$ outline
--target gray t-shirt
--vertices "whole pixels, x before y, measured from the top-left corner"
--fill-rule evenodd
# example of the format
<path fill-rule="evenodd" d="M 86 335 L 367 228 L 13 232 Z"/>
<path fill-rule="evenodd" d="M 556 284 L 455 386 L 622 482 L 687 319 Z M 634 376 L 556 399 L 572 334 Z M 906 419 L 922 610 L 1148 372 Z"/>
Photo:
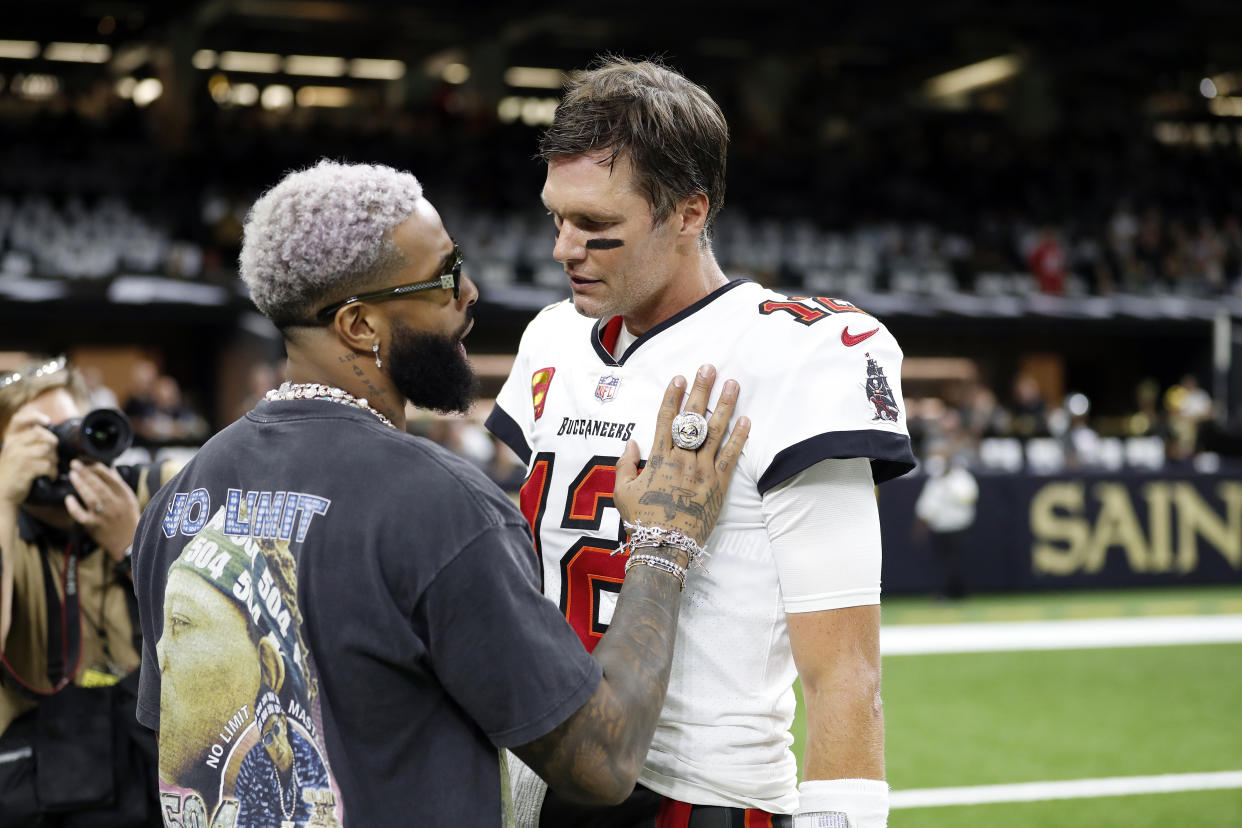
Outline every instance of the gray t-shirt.
<path fill-rule="evenodd" d="M 432 442 L 387 428 L 366 411 L 324 401 L 264 402 L 208 442 L 183 471 L 154 497 L 138 528 L 132 560 L 144 642 L 138 719 L 160 733 L 160 784 L 164 809 L 177 820 L 198 815 L 204 824 L 235 818 L 243 760 L 269 757 L 278 802 L 271 808 L 292 821 L 367 826 L 406 824 L 495 825 L 502 819 L 497 748 L 521 745 L 552 731 L 591 696 L 601 678 L 601 667 L 583 649 L 556 607 L 541 596 L 529 528 L 514 504 L 477 469 Z M 300 778 L 294 746 L 319 752 L 329 783 Z"/>

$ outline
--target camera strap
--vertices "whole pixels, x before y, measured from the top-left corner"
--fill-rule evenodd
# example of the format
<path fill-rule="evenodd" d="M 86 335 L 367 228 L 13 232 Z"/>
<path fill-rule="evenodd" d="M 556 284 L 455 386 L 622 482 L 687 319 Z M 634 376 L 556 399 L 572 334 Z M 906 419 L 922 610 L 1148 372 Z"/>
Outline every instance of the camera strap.
<path fill-rule="evenodd" d="M 64 590 L 64 602 L 60 600 L 48 559 L 46 546 L 41 539 L 37 542 L 40 550 L 39 557 L 43 572 L 47 612 L 47 678 L 53 689 L 49 691 L 38 690 L 20 676 L 8 662 L 6 657 L 0 652 L 0 663 L 3 667 L 5 684 L 27 698 L 35 700 L 58 692 L 71 682 L 79 669 L 81 657 L 81 619 L 78 583 L 78 560 L 82 536 L 75 531 L 66 545 L 63 576 Z M 67 665 L 72 665 L 71 671 L 67 672 Z"/>

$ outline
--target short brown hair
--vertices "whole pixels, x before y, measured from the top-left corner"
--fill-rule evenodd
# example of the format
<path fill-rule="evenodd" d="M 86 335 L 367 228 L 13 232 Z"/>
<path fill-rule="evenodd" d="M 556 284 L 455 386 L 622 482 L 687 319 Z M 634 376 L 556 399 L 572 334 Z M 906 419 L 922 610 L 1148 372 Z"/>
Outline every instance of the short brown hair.
<path fill-rule="evenodd" d="M 546 162 L 556 157 L 577 155 L 610 149 L 609 164 L 624 155 L 633 166 L 636 185 L 652 208 L 653 224 L 659 224 L 670 216 L 677 201 L 702 191 L 710 203 L 700 242 L 705 245 L 710 239 L 712 224 L 724 201 L 728 127 L 721 110 L 705 90 L 657 61 L 633 62 L 613 55 L 600 58 L 591 68 L 572 73 L 552 124 L 540 139 L 539 156 Z"/>
<path fill-rule="evenodd" d="M 2 439 L 11 419 L 20 408 L 47 391 L 65 387 L 81 405 L 90 399 L 85 383 L 79 371 L 61 357 L 55 358 L 45 357 L 36 360 L 18 371 L 0 374 L 0 439 Z"/>

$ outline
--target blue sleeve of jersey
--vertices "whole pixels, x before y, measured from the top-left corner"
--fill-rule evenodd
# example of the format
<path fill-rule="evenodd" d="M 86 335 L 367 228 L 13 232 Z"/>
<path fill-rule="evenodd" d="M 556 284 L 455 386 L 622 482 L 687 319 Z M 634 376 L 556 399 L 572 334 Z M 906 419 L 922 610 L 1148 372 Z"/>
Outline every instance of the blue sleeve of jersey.
<path fill-rule="evenodd" d="M 780 451 L 758 481 L 758 490 L 761 495 L 793 476 L 819 462 L 827 459 L 870 458 L 874 483 L 879 484 L 902 475 L 914 468 L 915 461 L 909 437 L 903 434 L 866 429 L 862 430 L 828 432 L 809 438 Z"/>
<path fill-rule="evenodd" d="M 525 464 L 529 463 L 531 452 L 520 427 L 512 417 L 497 404 L 485 422 L 485 426 L 489 431 L 502 440 L 521 460 Z"/>

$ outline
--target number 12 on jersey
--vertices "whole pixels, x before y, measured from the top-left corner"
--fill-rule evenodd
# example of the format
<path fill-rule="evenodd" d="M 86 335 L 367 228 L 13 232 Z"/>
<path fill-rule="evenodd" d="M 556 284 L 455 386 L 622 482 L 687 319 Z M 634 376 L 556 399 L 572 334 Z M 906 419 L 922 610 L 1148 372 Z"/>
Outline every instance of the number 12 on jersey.
<path fill-rule="evenodd" d="M 614 604 L 624 578 L 625 555 L 611 555 L 625 537 L 624 528 L 619 528 L 617 538 L 612 539 L 583 534 L 563 549 L 544 549 L 541 528 L 547 510 L 556 457 L 555 452 L 540 452 L 536 456 L 520 493 L 520 507 L 531 528 L 543 588 L 543 562 L 546 554 L 559 555 L 561 580 L 559 607 L 588 651 L 592 651 L 607 629 L 608 623 L 601 619 L 601 610 Z M 613 495 L 618 457 L 597 455 L 589 459 L 568 486 L 559 528 L 597 533 L 602 524 L 605 510 L 614 507 Z"/>

